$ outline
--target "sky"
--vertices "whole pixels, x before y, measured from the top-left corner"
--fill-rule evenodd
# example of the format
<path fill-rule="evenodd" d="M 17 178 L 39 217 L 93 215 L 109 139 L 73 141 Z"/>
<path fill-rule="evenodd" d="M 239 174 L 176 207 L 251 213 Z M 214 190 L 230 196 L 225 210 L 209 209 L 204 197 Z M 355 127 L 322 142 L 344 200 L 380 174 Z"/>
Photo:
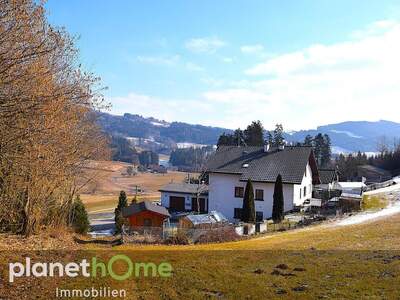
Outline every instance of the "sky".
<path fill-rule="evenodd" d="M 130 113 L 166 120 L 231 128 L 245 127 L 253 120 L 260 120 L 268 130 L 279 122 L 288 130 L 312 129 L 320 125 L 361 120 L 376 121 L 382 119 L 400 122 L 400 1 L 313 0 L 279 1 L 255 0 L 150 1 L 95 0 L 48 0 L 46 7 L 50 24 L 65 27 L 70 34 L 77 37 L 76 45 L 80 50 L 79 59 L 85 69 L 101 77 L 103 85 L 107 87 L 105 98 L 112 106 L 110 113 L 119 115 Z"/>

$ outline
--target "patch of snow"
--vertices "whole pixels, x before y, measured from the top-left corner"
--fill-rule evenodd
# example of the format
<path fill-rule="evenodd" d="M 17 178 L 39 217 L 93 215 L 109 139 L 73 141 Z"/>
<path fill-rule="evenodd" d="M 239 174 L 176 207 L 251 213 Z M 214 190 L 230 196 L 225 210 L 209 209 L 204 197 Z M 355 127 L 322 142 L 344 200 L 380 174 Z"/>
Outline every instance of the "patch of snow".
<path fill-rule="evenodd" d="M 205 147 L 208 145 L 200 144 L 193 143 L 187 142 L 180 142 L 182 143 L 177 143 L 177 147 L 180 149 L 187 148 L 196 148 L 196 149 Z"/>
<path fill-rule="evenodd" d="M 345 189 L 354 188 L 362 188 L 366 186 L 365 183 L 361 182 L 339 182 L 337 183 L 341 188 Z"/>
<path fill-rule="evenodd" d="M 353 152 L 351 151 L 338 146 L 332 146 L 331 149 L 332 149 L 332 153 L 337 154 L 348 154 Z"/>
<path fill-rule="evenodd" d="M 286 131 L 285 133 L 291 136 L 295 134 L 297 132 L 295 131 Z"/>
<path fill-rule="evenodd" d="M 364 193 L 364 195 L 370 195 L 381 194 L 385 193 L 386 194 L 396 192 L 400 193 L 400 178 L 394 178 L 393 181 L 397 184 L 389 186 L 370 191 Z"/>
<path fill-rule="evenodd" d="M 156 122 L 151 122 L 152 125 L 162 127 L 168 127 L 171 125 L 168 124 Z"/>
<path fill-rule="evenodd" d="M 106 236 L 112 236 L 114 231 L 113 229 L 108 229 L 104 230 L 101 230 L 89 232 L 87 233 L 93 237 Z"/>
<path fill-rule="evenodd" d="M 395 214 L 400 213 L 400 202 L 398 201 L 388 207 L 376 212 L 370 212 L 360 213 L 358 214 L 339 221 L 335 223 L 335 225 L 342 226 L 353 225 L 362 223 L 374 220 L 380 218 L 390 216 Z"/>
<path fill-rule="evenodd" d="M 347 131 L 343 131 L 332 129 L 330 131 L 335 133 L 344 134 L 345 134 L 350 137 L 355 138 L 361 139 L 364 137 L 360 136 L 359 136 L 351 132 Z"/>

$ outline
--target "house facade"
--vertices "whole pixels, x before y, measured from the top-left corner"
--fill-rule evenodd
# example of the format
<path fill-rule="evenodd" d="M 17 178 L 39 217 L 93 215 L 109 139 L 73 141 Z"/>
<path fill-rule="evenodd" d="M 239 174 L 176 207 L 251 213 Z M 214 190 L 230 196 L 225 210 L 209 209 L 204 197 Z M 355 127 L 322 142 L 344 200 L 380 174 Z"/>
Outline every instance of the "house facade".
<path fill-rule="evenodd" d="M 244 190 L 248 179 L 252 181 L 254 191 L 256 216 L 259 221 L 272 217 L 273 196 L 276 177 L 280 174 L 283 180 L 284 208 L 285 212 L 291 211 L 296 206 L 302 205 L 304 201 L 312 197 L 313 184 L 319 184 L 318 170 L 311 147 L 290 147 L 283 148 L 253 147 L 220 147 L 217 151 L 209 160 L 207 166 L 207 171 L 209 175 L 209 209 L 220 212 L 233 222 L 239 220 L 243 203 Z"/>
<path fill-rule="evenodd" d="M 171 212 L 186 212 L 190 211 L 203 213 L 207 213 L 209 210 L 209 204 L 208 189 L 209 189 L 207 185 L 202 185 L 186 183 L 170 183 L 160 189 L 161 195 L 161 205 L 167 208 Z"/>
<path fill-rule="evenodd" d="M 123 208 L 122 213 L 123 217 L 128 219 L 129 225 L 132 227 L 162 227 L 164 223 L 170 216 L 170 215 L 166 208 L 160 206 L 148 201 L 144 201 L 139 203 L 133 203 L 128 206 Z"/>

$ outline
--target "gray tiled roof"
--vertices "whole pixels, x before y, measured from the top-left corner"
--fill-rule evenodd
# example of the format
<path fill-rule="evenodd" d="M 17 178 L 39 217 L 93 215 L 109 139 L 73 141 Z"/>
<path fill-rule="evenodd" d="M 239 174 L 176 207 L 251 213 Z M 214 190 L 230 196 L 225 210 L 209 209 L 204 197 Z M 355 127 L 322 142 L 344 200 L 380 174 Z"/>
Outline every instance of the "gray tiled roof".
<path fill-rule="evenodd" d="M 144 202 L 134 203 L 129 205 L 129 206 L 122 209 L 122 213 L 123 217 L 128 217 L 137 213 L 144 211 L 151 211 L 159 214 L 164 215 L 169 217 L 170 215 L 168 211 L 165 207 L 158 205 L 155 204 L 149 201 L 142 201 Z"/>
<path fill-rule="evenodd" d="M 337 176 L 336 171 L 337 170 L 331 169 L 319 169 L 320 181 L 321 179 L 321 184 L 327 184 L 331 183 L 335 181 Z"/>
<path fill-rule="evenodd" d="M 278 174 L 281 174 L 284 183 L 300 184 L 303 178 L 306 168 L 307 163 L 312 160 L 312 166 L 314 175 L 319 175 L 314 165 L 315 161 L 311 147 L 295 146 L 287 146 L 282 150 L 275 149 L 269 152 L 264 152 L 263 147 L 248 147 L 226 146 L 221 146 L 209 159 L 206 166 L 207 171 L 213 173 L 218 173 L 239 174 L 241 182 L 250 179 L 253 181 L 268 182 L 275 182 Z"/>
<path fill-rule="evenodd" d="M 161 188 L 159 191 L 164 192 L 173 192 L 178 193 L 193 194 L 197 194 L 197 193 L 199 186 L 198 184 L 180 183 L 170 183 Z M 202 195 L 203 194 L 208 194 L 208 186 L 202 185 L 200 189 Z"/>

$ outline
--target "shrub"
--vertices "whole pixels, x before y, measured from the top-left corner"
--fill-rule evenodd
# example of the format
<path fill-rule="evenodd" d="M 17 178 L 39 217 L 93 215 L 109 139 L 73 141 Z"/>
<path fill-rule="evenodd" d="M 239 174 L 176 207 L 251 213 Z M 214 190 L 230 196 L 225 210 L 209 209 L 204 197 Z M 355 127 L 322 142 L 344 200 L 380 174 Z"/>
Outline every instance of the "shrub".
<path fill-rule="evenodd" d="M 176 235 L 169 237 L 165 240 L 166 245 L 167 244 L 174 245 L 187 245 L 189 244 L 189 240 L 186 234 L 182 232 L 178 232 Z"/>
<path fill-rule="evenodd" d="M 240 237 L 236 232 L 234 227 L 222 227 L 220 228 L 216 228 L 211 230 L 207 230 L 196 239 L 195 243 L 207 243 L 222 242 L 226 242 L 238 240 Z"/>
<path fill-rule="evenodd" d="M 88 219 L 88 215 L 84 206 L 79 196 L 80 195 L 78 195 L 75 200 L 72 207 L 70 214 L 71 225 L 76 233 L 85 234 L 89 230 L 90 224 Z"/>

